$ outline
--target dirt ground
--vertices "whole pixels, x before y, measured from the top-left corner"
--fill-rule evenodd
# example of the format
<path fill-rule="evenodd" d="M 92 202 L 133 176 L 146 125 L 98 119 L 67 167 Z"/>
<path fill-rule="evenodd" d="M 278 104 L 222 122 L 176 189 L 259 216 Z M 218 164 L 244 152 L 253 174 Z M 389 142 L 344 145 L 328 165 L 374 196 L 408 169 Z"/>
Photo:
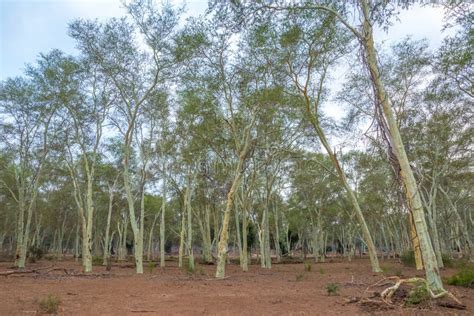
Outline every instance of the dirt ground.
<path fill-rule="evenodd" d="M 227 278 L 223 280 L 214 280 L 215 265 L 199 265 L 193 274 L 178 268 L 176 261 L 169 261 L 164 269 L 157 267 L 150 271 L 150 266 L 145 265 L 145 274 L 135 276 L 133 265 L 114 263 L 109 273 L 103 266 L 95 266 L 93 275 L 82 275 L 80 264 L 71 260 L 54 262 L 44 260 L 27 266 L 28 269 L 51 267 L 36 274 L 14 274 L 7 276 L 0 276 L 0 315 L 31 315 L 40 314 L 38 301 L 52 294 L 57 295 L 61 301 L 59 313 L 63 315 L 264 315 L 330 315 L 337 314 L 346 315 L 369 314 L 414 315 L 474 315 L 474 289 L 446 286 L 468 307 L 465 311 L 436 306 L 429 309 L 396 307 L 388 309 L 366 306 L 356 303 L 349 303 L 351 298 L 361 296 L 369 285 L 381 280 L 383 275 L 371 273 L 369 261 L 365 259 L 357 259 L 350 263 L 338 258 L 324 263 L 313 263 L 308 273 L 303 263 L 274 264 L 271 269 L 263 269 L 254 264 L 250 266 L 249 272 L 242 272 L 238 265 L 231 264 L 226 267 Z M 401 273 L 402 277 L 423 276 L 418 272 L 391 260 L 381 262 L 386 276 Z M 337 283 L 339 295 L 329 296 L 325 287 L 330 283 Z M 11 269 L 11 263 L 2 262 L 0 266 L 0 273 Z M 443 277 L 452 275 L 455 271 L 449 269 L 442 271 Z M 55 268 L 65 268 L 68 274 L 60 270 L 49 271 L 53 264 Z"/>

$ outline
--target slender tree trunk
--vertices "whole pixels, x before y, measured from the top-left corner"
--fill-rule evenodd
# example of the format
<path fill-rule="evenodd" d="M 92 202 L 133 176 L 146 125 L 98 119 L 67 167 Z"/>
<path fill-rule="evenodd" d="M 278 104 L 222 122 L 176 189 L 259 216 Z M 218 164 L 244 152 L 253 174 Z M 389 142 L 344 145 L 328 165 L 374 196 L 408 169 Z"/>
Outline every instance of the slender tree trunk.
<path fill-rule="evenodd" d="M 151 227 L 150 228 L 148 240 L 147 255 L 147 261 L 149 261 L 153 259 L 152 252 L 153 242 L 153 238 L 154 228 L 159 217 L 159 213 L 156 213 Z"/>
<path fill-rule="evenodd" d="M 207 203 L 205 207 L 204 224 L 203 245 L 203 256 L 204 262 L 208 263 L 212 262 L 211 246 L 211 240 L 210 219 L 210 211 L 209 206 Z"/>
<path fill-rule="evenodd" d="M 377 54 L 374 45 L 372 29 L 368 4 L 366 0 L 361 0 L 361 7 L 364 18 L 363 28 L 365 37 L 361 40 L 365 50 L 367 66 L 369 70 L 377 101 L 381 105 L 390 133 L 390 138 L 393 148 L 401 169 L 401 177 L 405 187 L 409 207 L 412 211 L 416 229 L 420 242 L 420 246 L 426 273 L 426 279 L 431 289 L 435 294 L 444 292 L 442 283 L 437 265 L 436 257 L 431 242 L 424 215 L 423 206 L 415 179 L 410 165 L 408 159 L 388 95 L 386 94 L 384 86 L 380 77 L 377 61 Z"/>
<path fill-rule="evenodd" d="M 278 263 L 280 263 L 281 259 L 280 241 L 279 222 L 279 210 L 277 206 L 275 204 L 273 208 L 274 212 L 275 230 L 275 240 L 274 245 L 275 243 L 276 261 Z"/>
<path fill-rule="evenodd" d="M 237 207 L 235 207 L 235 212 L 234 210 L 235 218 L 236 232 L 236 236 L 239 253 L 239 261 L 241 268 L 243 264 L 243 253 L 241 235 L 240 230 L 239 211 Z"/>
<path fill-rule="evenodd" d="M 264 256 L 263 260 L 264 262 L 265 268 L 271 268 L 271 258 L 270 247 L 269 218 L 269 201 L 268 201 L 264 209 L 263 228 L 263 238 Z"/>
<path fill-rule="evenodd" d="M 312 117 L 313 124 L 321 141 L 329 156 L 336 170 L 339 177 L 338 177 L 345 190 L 354 210 L 362 231 L 363 237 L 368 249 L 370 259 L 373 272 L 382 272 L 378 260 L 375 245 L 371 235 L 357 199 L 355 194 L 349 184 L 347 178 L 340 165 L 335 153 L 334 153 L 329 144 L 323 131 L 320 126 L 319 122 L 314 116 L 310 116 Z"/>
<path fill-rule="evenodd" d="M 181 269 L 183 265 L 183 259 L 185 243 L 185 238 L 186 218 L 186 200 L 187 198 L 185 194 L 184 201 L 183 210 L 181 216 L 181 223 L 180 240 L 178 258 L 178 265 Z"/>
<path fill-rule="evenodd" d="M 247 212 L 245 208 L 243 208 L 242 225 L 242 270 L 244 271 L 248 271 L 248 263 L 249 259 L 248 246 L 248 236 L 247 227 L 248 225 Z"/>
<path fill-rule="evenodd" d="M 104 249 L 103 264 L 105 267 L 108 263 L 108 262 L 110 255 L 110 245 L 109 238 L 111 222 L 111 215 L 112 217 L 113 204 L 114 192 L 115 182 L 112 188 L 109 185 L 109 199 L 108 206 L 107 221 L 105 234 Z"/>
<path fill-rule="evenodd" d="M 164 176 L 163 183 L 163 190 L 162 207 L 161 212 L 160 231 L 160 267 L 165 267 L 165 224 L 166 196 L 166 172 L 164 172 L 165 178 Z"/>
<path fill-rule="evenodd" d="M 193 241 L 192 218 L 192 211 L 191 204 L 192 192 L 192 188 L 193 182 L 190 174 L 188 181 L 186 197 L 185 202 L 185 207 L 187 215 L 187 235 L 188 261 L 188 267 L 189 271 L 194 271 L 195 269 L 194 261 L 193 246 Z"/>
<path fill-rule="evenodd" d="M 243 165 L 247 150 L 242 154 L 240 155 L 238 163 L 235 172 L 233 181 L 230 189 L 227 195 L 227 201 L 223 219 L 221 232 L 218 245 L 218 259 L 216 273 L 216 278 L 225 278 L 225 267 L 227 255 L 228 238 L 228 234 L 230 217 L 230 213 L 233 208 L 236 191 L 239 187 L 242 174 Z M 248 143 L 246 146 L 248 147 Z"/>

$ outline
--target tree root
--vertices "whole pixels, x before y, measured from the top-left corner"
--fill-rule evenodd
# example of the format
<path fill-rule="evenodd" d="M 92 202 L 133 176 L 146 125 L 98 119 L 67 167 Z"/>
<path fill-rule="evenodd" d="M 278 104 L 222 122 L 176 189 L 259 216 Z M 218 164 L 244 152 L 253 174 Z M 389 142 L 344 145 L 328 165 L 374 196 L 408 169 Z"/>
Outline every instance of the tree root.
<path fill-rule="evenodd" d="M 366 297 L 366 293 L 373 287 L 387 285 L 387 280 L 392 281 L 388 284 L 395 282 L 393 285 L 383 290 L 380 294 L 381 301 L 379 302 L 392 306 L 394 305 L 391 299 L 395 292 L 399 289 L 402 284 L 407 284 L 422 283 L 426 289 L 432 299 L 438 299 L 444 297 L 448 297 L 453 300 L 456 304 L 442 302 L 440 305 L 438 302 L 438 305 L 446 307 L 461 309 L 465 309 L 467 307 L 449 291 L 443 290 L 443 292 L 435 294 L 429 287 L 429 286 L 425 278 L 415 277 L 406 279 L 402 279 L 396 276 L 391 277 L 387 277 L 380 280 L 373 284 L 368 286 L 364 292 L 360 301 L 362 303 L 365 301 L 370 301 L 371 303 L 375 302 Z"/>
<path fill-rule="evenodd" d="M 78 277 L 85 276 L 90 277 L 111 276 L 111 274 L 109 273 L 89 274 L 85 273 L 76 273 L 72 270 L 69 270 L 65 268 L 55 267 L 53 265 L 49 265 L 51 266 L 36 268 L 38 269 L 27 269 L 29 270 L 24 269 L 10 270 L 0 272 L 0 276 L 7 277 L 11 275 L 16 275 L 20 276 L 26 274 L 32 274 L 35 276 L 49 275 L 48 274 L 54 271 L 59 271 L 64 272 L 65 275 L 70 276 Z"/>

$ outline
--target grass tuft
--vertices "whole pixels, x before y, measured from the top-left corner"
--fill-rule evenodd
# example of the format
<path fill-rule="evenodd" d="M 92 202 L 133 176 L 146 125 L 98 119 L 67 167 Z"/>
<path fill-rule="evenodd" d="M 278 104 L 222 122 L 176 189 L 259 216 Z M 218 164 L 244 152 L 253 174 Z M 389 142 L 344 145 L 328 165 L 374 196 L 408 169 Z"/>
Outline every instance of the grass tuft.
<path fill-rule="evenodd" d="M 326 289 L 329 296 L 334 296 L 339 294 L 339 285 L 336 283 L 329 283 L 326 285 Z"/>
<path fill-rule="evenodd" d="M 41 312 L 48 314 L 57 314 L 58 312 L 61 301 L 59 297 L 53 294 L 49 294 L 46 298 L 40 300 L 39 303 L 39 307 Z"/>

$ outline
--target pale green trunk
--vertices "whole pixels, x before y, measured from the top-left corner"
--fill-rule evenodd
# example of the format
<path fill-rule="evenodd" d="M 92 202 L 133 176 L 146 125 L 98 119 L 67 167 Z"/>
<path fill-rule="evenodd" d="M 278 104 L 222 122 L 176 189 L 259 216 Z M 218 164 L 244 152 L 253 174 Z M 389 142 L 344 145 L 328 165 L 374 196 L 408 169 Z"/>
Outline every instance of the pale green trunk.
<path fill-rule="evenodd" d="M 212 262 L 211 246 L 211 241 L 210 220 L 210 212 L 209 207 L 210 206 L 206 205 L 205 210 L 204 223 L 203 244 L 203 258 L 205 262 Z"/>
<path fill-rule="evenodd" d="M 268 201 L 266 206 L 264 209 L 263 237 L 264 255 L 263 261 L 264 261 L 265 268 L 271 268 L 271 259 L 270 246 L 269 217 L 269 201 Z"/>
<path fill-rule="evenodd" d="M 184 247 L 185 237 L 186 219 L 185 206 L 183 206 L 183 210 L 181 216 L 181 223 L 180 240 L 178 256 L 178 265 L 180 268 L 184 265 L 183 264 Z M 184 199 L 186 200 L 186 195 Z"/>
<path fill-rule="evenodd" d="M 165 218 L 166 202 L 166 172 L 164 170 L 163 186 L 162 208 L 161 211 L 160 233 L 160 267 L 165 267 Z"/>
<path fill-rule="evenodd" d="M 191 199 L 192 195 L 192 182 L 191 177 L 188 181 L 187 191 L 185 203 L 186 203 L 185 207 L 187 214 L 187 234 L 188 260 L 188 267 L 189 271 L 194 271 L 195 269 L 194 260 L 193 247 L 193 243 L 192 216 Z"/>
<path fill-rule="evenodd" d="M 226 210 L 225 208 L 224 217 L 222 223 L 222 228 L 219 240 L 218 247 L 218 259 L 216 271 L 216 278 L 225 278 L 225 266 L 227 257 L 228 235 L 230 217 L 230 213 L 233 208 L 236 191 L 238 189 L 242 175 L 242 169 L 245 156 L 247 152 L 246 150 L 243 155 L 241 154 L 236 168 L 232 185 L 227 195 Z"/>
<path fill-rule="evenodd" d="M 156 224 L 157 220 L 159 216 L 159 213 L 156 213 L 151 227 L 150 228 L 148 240 L 147 257 L 147 261 L 149 261 L 153 259 L 152 249 L 153 247 L 153 238 L 154 228 Z"/>
<path fill-rule="evenodd" d="M 435 254 L 432 246 L 425 219 L 422 202 L 420 196 L 414 176 L 410 165 L 408 159 L 388 95 L 386 94 L 384 86 L 381 80 L 377 62 L 377 55 L 374 45 L 372 28 L 369 22 L 370 16 L 367 0 L 361 0 L 361 6 L 364 17 L 363 30 L 364 28 L 364 38 L 362 42 L 365 50 L 367 65 L 371 75 L 372 85 L 373 83 L 377 101 L 382 107 L 390 133 L 390 140 L 401 169 L 401 175 L 405 188 L 409 207 L 412 211 L 417 233 L 419 238 L 421 251 L 425 268 L 427 282 L 434 293 L 440 293 L 444 291 L 438 268 Z"/>
<path fill-rule="evenodd" d="M 239 216 L 239 212 L 237 207 L 235 207 L 235 212 L 234 210 L 235 218 L 236 232 L 236 236 L 239 253 L 239 261 L 241 268 L 243 264 L 243 254 L 241 238 L 240 229 Z"/>
<path fill-rule="evenodd" d="M 108 262 L 110 255 L 110 242 L 109 238 L 111 222 L 111 219 L 113 207 L 113 198 L 114 194 L 113 189 L 109 187 L 109 197 L 108 208 L 107 221 L 105 234 L 104 247 L 103 264 L 105 267 L 108 263 Z"/>
<path fill-rule="evenodd" d="M 243 211 L 242 218 L 242 262 L 241 266 L 243 271 L 248 271 L 248 252 L 247 231 L 247 212 L 246 207 L 243 207 L 242 210 Z"/>
<path fill-rule="evenodd" d="M 275 247 L 276 257 L 276 261 L 278 264 L 281 260 L 281 253 L 280 246 L 279 242 L 280 242 L 279 223 L 279 211 L 277 207 L 275 205 L 273 208 L 274 212 L 275 230 L 275 242 L 274 240 Z"/>

